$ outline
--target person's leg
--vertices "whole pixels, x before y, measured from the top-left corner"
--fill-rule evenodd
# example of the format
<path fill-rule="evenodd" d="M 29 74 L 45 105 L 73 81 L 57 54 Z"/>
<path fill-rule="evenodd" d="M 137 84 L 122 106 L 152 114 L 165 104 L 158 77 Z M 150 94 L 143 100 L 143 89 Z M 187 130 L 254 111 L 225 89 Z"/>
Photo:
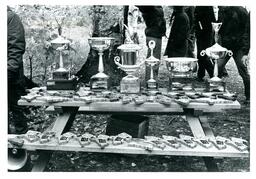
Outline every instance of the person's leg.
<path fill-rule="evenodd" d="M 154 49 L 153 52 L 153 56 L 158 59 L 161 60 L 161 54 L 162 42 L 162 38 L 148 37 L 147 35 L 146 40 L 147 48 L 148 46 L 148 44 L 150 40 L 154 40 L 156 44 Z M 150 78 L 150 67 L 148 66 L 146 66 L 145 71 L 145 84 Z M 154 78 L 157 79 L 159 68 L 158 66 L 155 66 L 154 71 L 153 69 Z M 147 55 L 146 59 L 147 58 L 151 56 L 151 50 L 148 48 Z"/>
<path fill-rule="evenodd" d="M 204 78 L 205 74 L 205 70 L 203 62 L 206 57 L 205 56 L 201 56 L 200 53 L 202 50 L 201 44 L 200 40 L 197 40 L 197 53 L 198 63 L 198 67 L 197 76 L 199 80 L 202 80 Z"/>
<path fill-rule="evenodd" d="M 218 65 L 218 77 L 221 78 L 227 74 L 227 72 L 225 66 L 231 57 L 227 56 L 224 58 L 218 59 L 218 63 L 217 61 Z"/>
<path fill-rule="evenodd" d="M 8 114 L 12 113 L 10 114 L 12 115 L 8 115 L 8 131 L 9 133 L 22 134 L 27 132 L 28 128 L 27 122 L 25 117 L 24 114 L 24 107 L 18 105 L 17 103 L 22 93 L 16 86 L 8 86 Z"/>
<path fill-rule="evenodd" d="M 198 71 L 198 75 L 197 75 L 199 79 L 203 79 L 203 78 L 205 75 L 205 70 L 206 70 L 210 77 L 210 78 L 213 77 L 214 65 L 207 55 L 202 56 L 200 55 L 201 51 L 206 49 L 206 48 L 210 47 L 210 41 L 206 39 L 208 38 L 205 36 L 203 36 L 197 39 L 197 52 L 198 64 L 199 68 Z"/>
<path fill-rule="evenodd" d="M 242 51 L 241 50 L 237 50 L 235 51 L 234 52 L 233 57 L 235 61 L 238 71 L 243 80 L 244 85 L 244 89 L 246 100 L 250 100 L 250 75 L 246 65 L 242 60 L 243 55 L 244 55 Z"/>

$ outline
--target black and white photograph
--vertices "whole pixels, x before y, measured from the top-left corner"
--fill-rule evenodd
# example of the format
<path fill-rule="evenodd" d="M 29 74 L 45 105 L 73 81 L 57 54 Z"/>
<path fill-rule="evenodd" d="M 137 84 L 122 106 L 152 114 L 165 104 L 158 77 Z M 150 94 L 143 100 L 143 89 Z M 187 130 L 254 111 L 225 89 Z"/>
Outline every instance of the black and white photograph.
<path fill-rule="evenodd" d="M 251 75 L 253 53 L 251 49 L 252 42 L 252 14 L 254 9 L 249 1 L 231 4 L 216 1 L 203 4 L 172 1 L 165 3 L 154 2 L 144 3 L 134 1 L 126 3 L 82 2 L 76 4 L 56 2 L 52 4 L 40 2 L 11 1 L 5 3 L 1 9 L 6 18 L 2 19 L 6 33 L 1 35 L 7 40 L 7 46 L 3 47 L 5 53 L 1 53 L 4 69 L 6 85 L 5 103 L 6 115 L 2 117 L 4 132 L 6 164 L 2 169 L 6 175 L 24 172 L 62 172 L 111 173 L 115 172 L 144 173 L 148 172 L 171 173 L 199 172 L 218 173 L 234 172 L 247 174 L 252 172 L 252 134 L 255 127 L 251 125 L 251 91 Z"/>

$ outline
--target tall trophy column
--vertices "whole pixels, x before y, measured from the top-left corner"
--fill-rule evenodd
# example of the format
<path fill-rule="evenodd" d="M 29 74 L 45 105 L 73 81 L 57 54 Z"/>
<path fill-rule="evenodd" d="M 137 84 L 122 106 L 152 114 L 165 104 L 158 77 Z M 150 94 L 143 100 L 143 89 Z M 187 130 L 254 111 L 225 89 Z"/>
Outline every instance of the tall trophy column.
<path fill-rule="evenodd" d="M 103 56 L 103 52 L 108 49 L 109 49 L 114 38 L 106 37 L 91 37 L 93 38 L 89 38 L 88 41 L 90 45 L 93 49 L 98 51 L 99 59 L 98 73 L 92 76 L 90 82 L 90 84 L 91 90 L 96 91 L 100 91 L 109 89 L 108 88 L 108 82 L 109 76 L 104 73 Z"/>

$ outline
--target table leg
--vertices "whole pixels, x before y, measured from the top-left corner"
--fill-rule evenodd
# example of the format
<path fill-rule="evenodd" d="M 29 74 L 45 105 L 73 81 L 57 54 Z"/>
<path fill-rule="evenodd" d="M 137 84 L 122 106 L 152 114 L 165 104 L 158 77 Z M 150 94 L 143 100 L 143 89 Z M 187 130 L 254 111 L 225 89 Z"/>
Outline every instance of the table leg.
<path fill-rule="evenodd" d="M 72 125 L 73 122 L 75 118 L 75 116 L 79 108 L 78 107 L 74 107 L 72 108 L 68 108 L 64 110 L 62 111 L 64 111 L 56 120 L 51 130 L 52 131 L 56 132 L 56 136 L 58 136 L 62 134 L 64 132 L 68 131 Z M 42 151 L 38 151 L 39 157 L 34 165 L 32 169 L 32 172 L 42 172 L 49 161 L 53 152 L 51 151 L 44 151 L 40 150 Z"/>
<path fill-rule="evenodd" d="M 192 132 L 195 137 L 202 137 L 209 136 L 213 136 L 213 133 L 208 123 L 207 118 L 206 116 L 197 116 L 197 117 L 191 114 L 187 114 L 186 117 L 186 118 L 188 122 Z M 218 167 L 213 157 L 203 157 L 203 159 L 205 163 L 206 167 L 208 171 L 218 171 Z M 203 130 L 206 129 L 208 130 Z"/>

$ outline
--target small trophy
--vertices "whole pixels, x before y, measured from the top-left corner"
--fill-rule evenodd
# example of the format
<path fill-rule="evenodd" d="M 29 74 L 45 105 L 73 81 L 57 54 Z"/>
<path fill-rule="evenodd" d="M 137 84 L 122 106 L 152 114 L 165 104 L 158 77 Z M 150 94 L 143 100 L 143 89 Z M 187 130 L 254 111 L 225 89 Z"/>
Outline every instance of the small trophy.
<path fill-rule="evenodd" d="M 133 73 L 137 71 L 139 69 L 143 62 L 138 64 L 137 61 L 138 57 L 138 53 L 141 48 L 139 45 L 135 44 L 131 41 L 118 47 L 119 50 L 121 50 L 121 60 L 120 57 L 118 56 L 117 55 L 114 59 L 115 64 L 122 70 L 126 72 L 127 74 L 128 75 L 123 78 L 122 79 L 120 85 L 120 91 L 121 93 L 132 94 L 134 93 L 135 94 L 140 92 L 140 80 L 139 78 L 134 76 Z"/>
<path fill-rule="evenodd" d="M 114 38 L 106 37 L 93 37 L 88 39 L 89 45 L 90 43 L 91 48 L 98 51 L 99 59 L 98 73 L 92 76 L 90 80 L 90 84 L 91 90 L 96 91 L 108 90 L 108 82 L 109 76 L 104 73 L 103 58 L 103 52 L 109 48 L 112 42 L 113 39 L 114 41 Z"/>
<path fill-rule="evenodd" d="M 59 51 L 59 68 L 53 71 L 49 80 L 47 80 L 47 90 L 74 90 L 75 88 L 75 81 L 71 76 L 70 70 L 65 69 L 64 66 L 63 62 L 63 58 L 62 54 L 64 50 L 67 50 L 70 43 L 70 41 L 64 38 L 61 34 L 61 30 L 59 30 L 59 32 L 58 37 L 50 42 L 53 49 L 54 49 L 57 51 Z"/>
<path fill-rule="evenodd" d="M 218 32 L 222 24 L 223 23 L 212 23 L 212 26 L 215 33 L 214 37 L 215 39 L 215 44 L 212 46 L 206 49 L 201 51 L 200 55 L 202 56 L 206 55 L 211 59 L 213 60 L 214 64 L 214 73 L 212 78 L 208 80 L 207 85 L 207 91 L 213 91 L 222 92 L 226 91 L 226 86 L 224 81 L 218 77 L 218 59 L 221 59 L 226 57 L 226 55 L 232 56 L 233 55 L 232 51 L 228 50 L 217 43 L 218 39 Z"/>
<path fill-rule="evenodd" d="M 153 92 L 157 92 L 158 90 L 158 84 L 156 80 L 154 78 L 153 67 L 155 67 L 156 65 L 157 69 L 160 62 L 160 60 L 154 57 L 153 54 L 153 50 L 155 47 L 155 41 L 151 40 L 148 45 L 151 51 L 151 56 L 145 60 L 145 64 L 150 66 L 150 79 L 147 81 L 146 86 L 148 91 Z"/>

